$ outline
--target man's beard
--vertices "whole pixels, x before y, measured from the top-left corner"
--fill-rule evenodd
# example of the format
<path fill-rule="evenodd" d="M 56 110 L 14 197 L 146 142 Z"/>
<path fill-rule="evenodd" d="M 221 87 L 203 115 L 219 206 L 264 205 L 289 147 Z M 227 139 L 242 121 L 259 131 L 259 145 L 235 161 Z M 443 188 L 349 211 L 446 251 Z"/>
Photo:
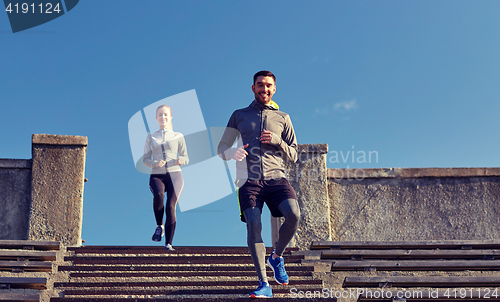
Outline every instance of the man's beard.
<path fill-rule="evenodd" d="M 270 95 L 265 95 L 265 96 L 258 94 L 256 94 L 255 97 L 257 101 L 258 102 L 263 104 L 267 104 L 270 100 Z"/>

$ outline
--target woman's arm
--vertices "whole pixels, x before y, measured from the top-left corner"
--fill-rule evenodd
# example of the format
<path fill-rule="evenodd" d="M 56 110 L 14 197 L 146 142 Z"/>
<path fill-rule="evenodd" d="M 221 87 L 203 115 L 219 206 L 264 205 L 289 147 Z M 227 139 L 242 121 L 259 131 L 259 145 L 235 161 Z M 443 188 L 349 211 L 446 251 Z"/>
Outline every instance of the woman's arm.
<path fill-rule="evenodd" d="M 186 165 L 189 163 L 189 159 L 187 151 L 187 147 L 186 145 L 184 136 L 181 135 L 181 136 L 178 141 L 178 153 L 179 155 L 176 161 L 176 164 L 179 165 Z"/>

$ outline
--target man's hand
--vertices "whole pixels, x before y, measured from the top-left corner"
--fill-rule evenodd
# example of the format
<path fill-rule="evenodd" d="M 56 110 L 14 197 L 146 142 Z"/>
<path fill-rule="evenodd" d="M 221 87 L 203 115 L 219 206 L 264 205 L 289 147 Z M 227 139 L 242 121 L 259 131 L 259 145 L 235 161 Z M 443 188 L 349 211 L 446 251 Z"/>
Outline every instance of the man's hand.
<path fill-rule="evenodd" d="M 178 157 L 175 163 L 175 164 L 180 166 L 184 164 L 184 160 L 183 159 L 179 157 L 179 159 Z"/>
<path fill-rule="evenodd" d="M 273 136 L 273 133 L 269 131 L 265 130 L 263 130 L 263 132 L 261 134 L 260 140 L 263 144 L 264 143 L 270 144 L 272 140 Z"/>
<path fill-rule="evenodd" d="M 239 147 L 236 152 L 234 156 L 234 159 L 238 161 L 242 161 L 248 154 L 248 152 L 244 149 L 246 148 L 250 145 L 248 144 L 245 145 L 240 147 Z"/>
<path fill-rule="evenodd" d="M 158 167 L 164 167 L 166 163 L 166 161 L 164 160 L 160 160 L 156 165 L 156 167 L 160 168 Z"/>

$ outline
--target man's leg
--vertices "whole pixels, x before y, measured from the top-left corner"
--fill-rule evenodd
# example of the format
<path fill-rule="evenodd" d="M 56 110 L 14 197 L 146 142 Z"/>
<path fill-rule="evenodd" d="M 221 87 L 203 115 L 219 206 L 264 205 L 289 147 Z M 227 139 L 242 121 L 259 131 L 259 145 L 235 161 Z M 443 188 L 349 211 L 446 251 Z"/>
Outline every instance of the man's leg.
<path fill-rule="evenodd" d="M 251 207 L 243 211 L 246 220 L 247 228 L 247 242 L 252 259 L 260 282 L 268 282 L 266 271 L 265 260 L 266 252 L 265 245 L 263 242 L 261 234 L 262 228 L 261 217 L 261 213 L 258 207 Z"/>
<path fill-rule="evenodd" d="M 276 243 L 275 255 L 278 257 L 282 256 L 285 249 L 293 237 L 297 230 L 300 218 L 300 211 L 297 200 L 293 199 L 286 199 L 279 204 L 279 209 L 285 218 L 285 221 L 282 225 L 279 230 L 279 237 Z"/>
<path fill-rule="evenodd" d="M 286 247 L 293 237 L 297 229 L 300 216 L 300 211 L 296 199 L 286 199 L 279 204 L 279 209 L 285 218 L 285 221 L 280 228 L 278 241 L 276 243 L 276 249 L 271 254 L 267 261 L 268 265 L 273 269 L 275 279 L 277 283 L 284 285 L 289 284 L 289 278 L 284 266 L 284 260 L 282 255 Z"/>

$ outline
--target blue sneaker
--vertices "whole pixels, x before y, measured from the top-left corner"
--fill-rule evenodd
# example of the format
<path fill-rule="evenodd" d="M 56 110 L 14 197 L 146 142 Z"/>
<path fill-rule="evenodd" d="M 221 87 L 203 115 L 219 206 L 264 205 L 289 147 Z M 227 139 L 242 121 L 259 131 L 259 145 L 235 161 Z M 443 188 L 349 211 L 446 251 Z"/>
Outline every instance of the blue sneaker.
<path fill-rule="evenodd" d="M 277 283 L 281 285 L 287 285 L 289 282 L 289 278 L 286 272 L 284 265 L 284 261 L 283 257 L 278 257 L 275 259 L 273 259 L 273 255 L 275 254 L 275 250 L 274 249 L 267 261 L 267 264 L 270 266 L 274 273 L 274 278 Z"/>
<path fill-rule="evenodd" d="M 259 281 L 259 285 L 257 289 L 254 292 L 250 293 L 250 298 L 271 298 L 273 297 L 272 290 L 268 283 L 266 282 Z"/>
<path fill-rule="evenodd" d="M 161 240 L 161 239 L 164 234 L 164 227 L 162 224 L 160 227 L 160 225 L 156 227 L 155 232 L 152 237 L 152 240 L 156 242 L 162 241 Z"/>

